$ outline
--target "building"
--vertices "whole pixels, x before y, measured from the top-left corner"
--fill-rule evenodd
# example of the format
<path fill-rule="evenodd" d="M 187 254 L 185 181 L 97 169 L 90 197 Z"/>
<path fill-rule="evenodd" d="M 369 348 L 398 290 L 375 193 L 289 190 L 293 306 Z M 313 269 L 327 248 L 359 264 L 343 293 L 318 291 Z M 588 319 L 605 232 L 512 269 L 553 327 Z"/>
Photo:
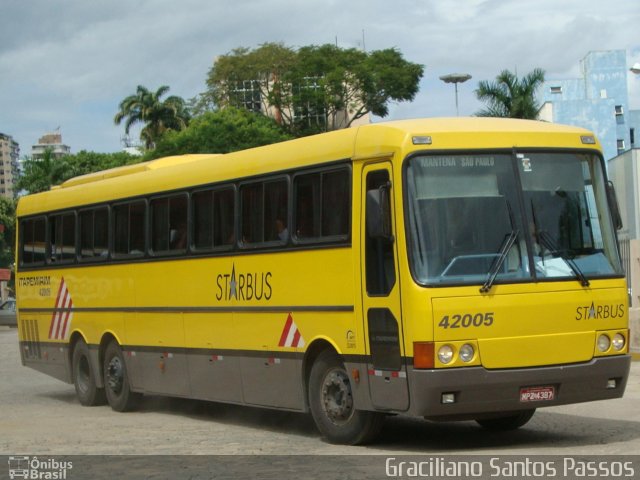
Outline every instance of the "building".
<path fill-rule="evenodd" d="M 627 84 L 628 76 L 631 74 L 627 65 L 625 50 L 591 51 L 580 62 L 581 74 L 579 78 L 560 80 L 548 80 L 543 85 L 543 104 L 539 116 L 540 120 L 580 126 L 595 132 L 603 147 L 605 159 L 613 158 L 640 142 L 635 136 L 640 133 L 640 110 L 630 111 Z"/>
<path fill-rule="evenodd" d="M 357 126 L 370 123 L 370 117 L 368 113 L 358 118 L 354 118 L 360 107 L 360 103 L 354 101 L 344 108 L 337 109 L 323 102 L 321 90 L 322 77 L 305 77 L 303 84 L 290 85 L 286 84 L 276 85 L 276 79 L 269 76 L 258 80 L 251 80 L 228 82 L 218 91 L 225 92 L 220 95 L 219 102 L 219 107 L 231 106 L 263 114 L 273 119 L 280 124 L 285 124 L 298 130 L 316 133 L 344 128 L 351 126 Z M 285 104 L 277 106 L 271 103 L 271 95 L 280 88 L 292 94 L 283 96 L 286 100 Z"/>
<path fill-rule="evenodd" d="M 31 153 L 32 159 L 39 159 L 43 157 L 44 153 L 47 149 L 51 150 L 54 158 L 60 158 L 71 153 L 71 150 L 69 146 L 62 143 L 62 136 L 58 131 L 53 133 L 47 133 L 38 140 L 38 144 L 32 146 Z"/>
<path fill-rule="evenodd" d="M 18 178 L 19 172 L 19 144 L 9 135 L 0 133 L 0 195 L 10 198 L 14 198 L 15 194 L 14 188 Z"/>

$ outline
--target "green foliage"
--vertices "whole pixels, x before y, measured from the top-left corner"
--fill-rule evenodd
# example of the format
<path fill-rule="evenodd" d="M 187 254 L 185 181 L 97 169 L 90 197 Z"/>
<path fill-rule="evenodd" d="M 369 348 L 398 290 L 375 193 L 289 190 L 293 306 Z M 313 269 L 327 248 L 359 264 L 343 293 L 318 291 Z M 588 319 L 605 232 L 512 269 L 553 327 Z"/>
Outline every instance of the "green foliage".
<path fill-rule="evenodd" d="M 170 96 L 161 102 L 160 98 L 169 91 L 169 86 L 161 86 L 156 92 L 152 92 L 143 86 L 139 85 L 135 93 L 123 99 L 119 106 L 119 110 L 114 119 L 115 124 L 119 125 L 124 119 L 125 123 L 125 132 L 128 134 L 132 126 L 138 123 L 145 124 L 139 136 L 145 143 L 146 149 L 151 149 L 165 132 L 173 130 L 178 131 L 186 127 L 190 119 L 186 103 L 180 96 Z"/>
<path fill-rule="evenodd" d="M 52 149 L 46 149 L 43 154 L 42 158 L 32 158 L 28 159 L 23 162 L 23 172 L 16 184 L 16 191 L 20 192 L 24 190 L 28 193 L 35 193 L 48 190 L 52 185 L 56 185 L 71 177 L 69 166 L 64 158 L 58 159 L 54 157 Z"/>
<path fill-rule="evenodd" d="M 536 119 L 540 106 L 535 97 L 536 91 L 544 81 L 545 74 L 544 70 L 537 68 L 519 80 L 517 75 L 507 70 L 503 70 L 496 78 L 496 82 L 483 81 L 479 82 L 478 87 L 475 91 L 477 98 L 487 104 L 486 108 L 476 113 L 477 116 L 521 118 L 526 119 Z"/>
<path fill-rule="evenodd" d="M 291 133 L 298 136 L 346 127 L 369 112 L 382 117 L 387 116 L 389 103 L 393 101 L 410 101 L 415 97 L 424 71 L 423 66 L 406 61 L 398 50 L 392 48 L 370 52 L 353 49 L 343 49 L 333 45 L 307 46 L 295 50 L 280 44 L 267 43 L 254 50 L 239 48 L 218 58 L 209 72 L 207 80 L 208 90 L 200 95 L 196 103 L 200 110 L 205 110 L 213 105 L 220 107 L 234 106 L 259 111 L 273 118 Z"/>
<path fill-rule="evenodd" d="M 73 155 L 67 155 L 57 159 L 53 155 L 52 150 L 46 149 L 41 159 L 28 159 L 23 162 L 23 175 L 17 180 L 16 191 L 25 191 L 30 194 L 49 190 L 51 186 L 59 184 L 73 177 L 141 161 L 141 157 L 135 157 L 125 152 L 107 153 L 101 153 L 82 151 Z"/>
<path fill-rule="evenodd" d="M 66 156 L 62 159 L 68 164 L 69 168 L 68 176 L 66 179 L 81 175 L 109 169 L 135 163 L 142 161 L 142 157 L 132 155 L 126 152 L 101 153 L 83 150 L 75 154 Z"/>
<path fill-rule="evenodd" d="M 201 116 L 195 117 L 187 128 L 179 132 L 167 132 L 158 143 L 155 149 L 146 153 L 145 160 L 167 156 L 192 153 L 225 153 L 283 141 L 291 138 L 272 120 L 262 115 L 230 107 L 219 111 L 205 113 Z"/>
<path fill-rule="evenodd" d="M 0 232 L 0 268 L 10 268 L 14 261 L 15 224 L 15 201 L 2 196 L 0 196 L 0 223 L 3 227 Z"/>
<path fill-rule="evenodd" d="M 260 111 L 267 108 L 269 99 L 279 98 L 284 92 L 280 92 L 280 83 L 276 80 L 283 76 L 294 64 L 295 54 L 294 50 L 279 43 L 265 43 L 256 49 L 240 48 L 234 49 L 231 53 L 218 57 L 209 73 L 206 81 L 208 89 L 199 96 L 194 110 L 195 114 L 213 110 L 217 107 L 233 106 L 240 107 L 245 102 L 250 103 L 253 99 L 244 95 L 242 91 L 248 85 L 260 92 L 259 97 L 255 99 L 255 107 L 252 111 Z"/>

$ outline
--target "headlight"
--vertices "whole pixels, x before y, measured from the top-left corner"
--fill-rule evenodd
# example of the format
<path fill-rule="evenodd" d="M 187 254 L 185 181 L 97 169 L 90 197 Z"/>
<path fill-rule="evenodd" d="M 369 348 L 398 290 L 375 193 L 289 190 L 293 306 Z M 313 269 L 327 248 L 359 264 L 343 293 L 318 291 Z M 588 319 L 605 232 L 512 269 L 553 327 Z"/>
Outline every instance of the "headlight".
<path fill-rule="evenodd" d="M 623 349 L 625 345 L 625 338 L 622 334 L 618 333 L 616 333 L 613 338 L 612 342 L 613 348 L 617 351 L 619 351 Z"/>
<path fill-rule="evenodd" d="M 463 362 L 468 362 L 472 361 L 473 357 L 474 357 L 475 351 L 473 346 L 469 344 L 465 344 L 460 348 L 459 355 Z"/>
<path fill-rule="evenodd" d="M 438 357 L 441 363 L 446 364 L 450 363 L 452 361 L 453 357 L 453 349 L 452 347 L 448 345 L 443 345 L 445 346 L 440 347 L 438 351 Z"/>
<path fill-rule="evenodd" d="M 600 334 L 597 341 L 597 346 L 600 351 L 602 352 L 606 352 L 610 348 L 611 342 L 609 338 L 606 334 Z"/>

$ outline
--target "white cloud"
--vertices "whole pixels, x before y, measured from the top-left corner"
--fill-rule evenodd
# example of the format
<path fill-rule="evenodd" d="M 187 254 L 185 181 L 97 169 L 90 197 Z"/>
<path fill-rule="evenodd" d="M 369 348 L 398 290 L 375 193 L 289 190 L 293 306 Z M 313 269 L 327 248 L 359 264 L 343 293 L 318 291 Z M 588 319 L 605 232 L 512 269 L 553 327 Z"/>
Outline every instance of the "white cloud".
<path fill-rule="evenodd" d="M 81 0 L 5 1 L 0 19 L 0 131 L 14 135 L 22 145 L 23 154 L 48 129 L 61 125 L 64 139 L 76 151 L 83 148 L 104 151 L 118 151 L 122 128 L 111 124 L 119 102 L 141 84 L 153 89 L 168 84 L 174 94 L 189 98 L 205 89 L 205 78 L 214 58 L 239 46 L 254 47 L 264 42 L 279 41 L 291 46 L 336 42 L 342 47 L 362 47 L 363 39 L 368 50 L 397 46 L 408 60 L 426 65 L 425 78 L 415 102 L 391 107 L 391 117 L 455 115 L 453 88 L 437 80 L 439 75 L 459 71 L 471 73 L 474 79 L 460 86 L 460 111 L 468 115 L 479 109 L 473 93 L 477 80 L 494 78 L 501 69 L 516 69 L 523 74 L 538 66 L 546 70 L 548 78 L 565 78 L 579 75 L 579 61 L 590 50 L 625 49 L 640 62 L 640 41 L 637 37 L 640 11 L 636 0 L 619 0 L 613 5 L 597 0 L 395 0 L 307 0 L 301 3 L 290 0 L 239 0 L 233 3 L 198 0 L 171 1 L 167 0 L 88 2 Z M 632 107 L 640 108 L 640 80 L 630 79 L 629 87 Z"/>

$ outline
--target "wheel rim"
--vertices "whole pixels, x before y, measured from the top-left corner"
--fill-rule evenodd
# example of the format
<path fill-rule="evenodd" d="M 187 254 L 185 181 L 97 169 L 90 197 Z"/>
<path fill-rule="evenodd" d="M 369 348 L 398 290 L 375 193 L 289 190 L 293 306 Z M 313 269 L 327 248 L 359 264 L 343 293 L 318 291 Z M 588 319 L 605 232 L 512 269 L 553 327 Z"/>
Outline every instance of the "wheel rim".
<path fill-rule="evenodd" d="M 122 390 L 123 383 L 124 379 L 124 372 L 123 365 L 119 357 L 113 357 L 110 361 L 107 367 L 107 384 L 112 392 L 119 394 Z"/>
<path fill-rule="evenodd" d="M 326 415 L 334 424 L 343 424 L 349 421 L 354 412 L 352 394 L 349 379 L 346 373 L 341 369 L 333 369 L 327 373 L 322 384 L 321 397 L 322 395 L 322 405 Z"/>
<path fill-rule="evenodd" d="M 90 377 L 90 368 L 88 360 L 86 356 L 82 355 L 79 360 L 77 369 L 76 373 L 77 383 L 79 389 L 82 393 L 86 393 L 89 389 Z"/>

